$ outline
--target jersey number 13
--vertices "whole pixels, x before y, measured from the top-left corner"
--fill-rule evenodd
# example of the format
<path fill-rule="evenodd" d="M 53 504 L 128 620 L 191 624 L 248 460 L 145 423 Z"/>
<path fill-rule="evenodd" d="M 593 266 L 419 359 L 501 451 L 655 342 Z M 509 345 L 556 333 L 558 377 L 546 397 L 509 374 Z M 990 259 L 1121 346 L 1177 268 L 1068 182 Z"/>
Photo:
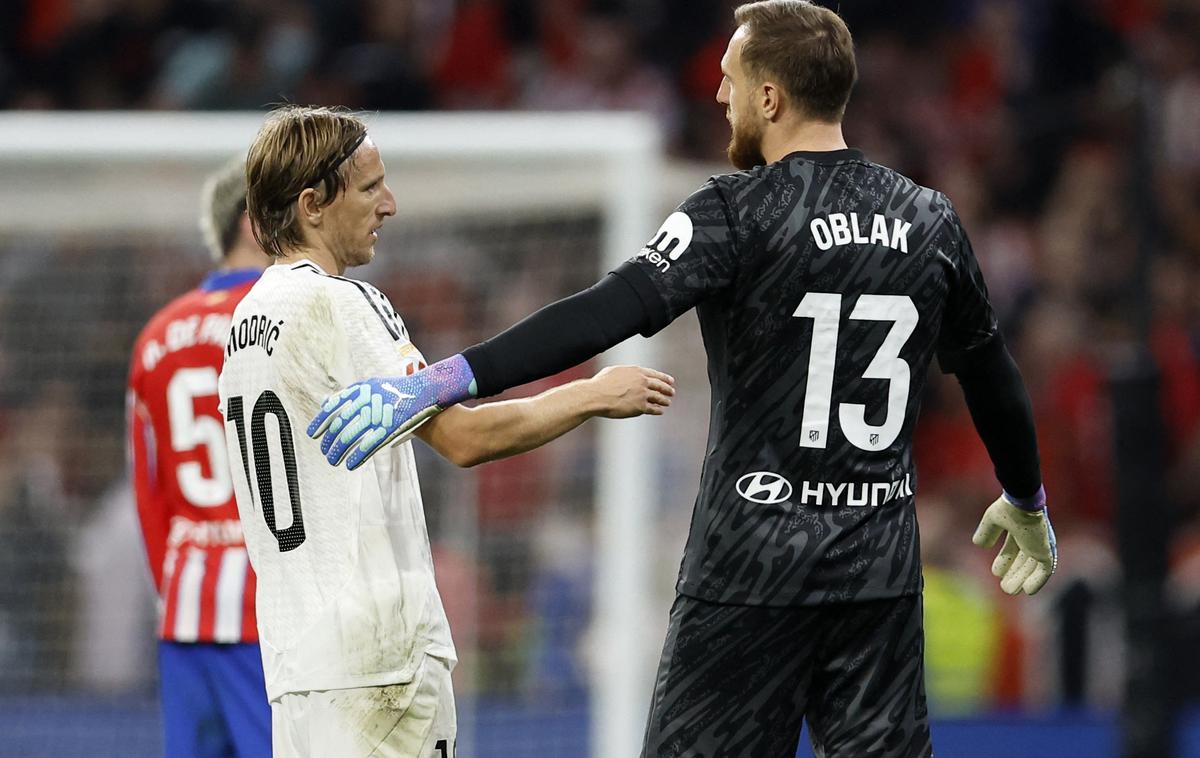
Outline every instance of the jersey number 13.
<path fill-rule="evenodd" d="M 840 429 L 848 441 L 856 447 L 870 451 L 886 449 L 895 441 L 904 424 L 911 378 L 910 365 L 898 355 L 918 323 L 919 313 L 909 296 L 864 294 L 860 296 L 849 316 L 850 320 L 891 321 L 892 326 L 864 373 L 862 378 L 888 380 L 886 413 L 883 422 L 877 425 L 867 423 L 864 403 L 841 403 L 838 408 Z M 838 335 L 841 318 L 841 294 L 809 292 L 802 300 L 792 316 L 813 319 L 814 323 L 808 369 L 808 382 L 801 423 L 801 447 L 826 448 L 831 408 Z"/>

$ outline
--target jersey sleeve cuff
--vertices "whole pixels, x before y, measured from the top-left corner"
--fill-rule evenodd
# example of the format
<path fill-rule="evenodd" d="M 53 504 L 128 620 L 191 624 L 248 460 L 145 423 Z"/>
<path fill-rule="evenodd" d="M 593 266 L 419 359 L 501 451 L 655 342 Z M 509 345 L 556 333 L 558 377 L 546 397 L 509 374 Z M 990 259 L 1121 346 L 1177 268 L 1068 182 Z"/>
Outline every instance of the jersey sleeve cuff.
<path fill-rule="evenodd" d="M 1045 509 L 1046 505 L 1046 495 L 1044 486 L 1040 486 L 1037 492 L 1030 496 L 1026 497 L 1016 497 L 1005 491 L 1001 494 L 1005 500 L 1011 504 L 1025 511 L 1034 512 Z"/>

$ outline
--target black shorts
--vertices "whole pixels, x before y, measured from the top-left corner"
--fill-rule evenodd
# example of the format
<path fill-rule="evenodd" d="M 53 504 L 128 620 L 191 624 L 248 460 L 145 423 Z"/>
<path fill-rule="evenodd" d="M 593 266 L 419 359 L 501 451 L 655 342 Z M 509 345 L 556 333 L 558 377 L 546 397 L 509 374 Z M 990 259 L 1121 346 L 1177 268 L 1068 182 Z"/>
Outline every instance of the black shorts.
<path fill-rule="evenodd" d="M 813 607 L 767 607 L 720 605 L 678 595 L 674 603 L 656 683 L 642 754 L 643 758 L 795 758 L 803 721 L 807 720 L 816 758 L 928 758 L 932 753 L 924 685 L 922 602 L 919 595 L 894 599 Z"/>

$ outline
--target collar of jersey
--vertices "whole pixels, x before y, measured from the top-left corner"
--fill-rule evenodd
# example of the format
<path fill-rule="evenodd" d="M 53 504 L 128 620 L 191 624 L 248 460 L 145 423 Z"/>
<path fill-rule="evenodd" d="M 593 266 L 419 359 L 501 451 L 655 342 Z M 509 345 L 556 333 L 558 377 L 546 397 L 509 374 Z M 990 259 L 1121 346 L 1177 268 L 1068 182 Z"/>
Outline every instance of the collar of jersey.
<path fill-rule="evenodd" d="M 780 162 L 795 158 L 799 158 L 819 163 L 836 163 L 848 161 L 865 161 L 865 156 L 861 150 L 854 148 L 846 148 L 832 151 L 797 151 L 790 153 L 783 158 Z"/>
<path fill-rule="evenodd" d="M 292 264 L 287 267 L 291 270 L 297 270 L 303 268 L 310 268 L 326 276 L 330 275 L 320 266 L 311 260 L 305 259 Z"/>
<path fill-rule="evenodd" d="M 258 279 L 262 272 L 253 268 L 236 268 L 238 269 L 222 270 L 212 272 L 201 282 L 200 287 L 201 291 L 209 292 L 233 288 L 245 283 L 251 282 Z"/>

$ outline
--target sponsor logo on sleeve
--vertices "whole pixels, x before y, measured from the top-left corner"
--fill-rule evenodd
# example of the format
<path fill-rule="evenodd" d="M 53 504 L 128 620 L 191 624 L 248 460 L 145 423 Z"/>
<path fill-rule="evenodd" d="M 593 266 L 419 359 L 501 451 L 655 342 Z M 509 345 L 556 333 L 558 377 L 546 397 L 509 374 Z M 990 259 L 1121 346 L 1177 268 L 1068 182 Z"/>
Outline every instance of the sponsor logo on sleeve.
<path fill-rule="evenodd" d="M 690 217 L 681 211 L 677 211 L 668 216 L 654 237 L 642 250 L 639 255 L 664 272 L 670 269 L 672 261 L 676 261 L 688 248 L 692 240 L 694 229 Z"/>

